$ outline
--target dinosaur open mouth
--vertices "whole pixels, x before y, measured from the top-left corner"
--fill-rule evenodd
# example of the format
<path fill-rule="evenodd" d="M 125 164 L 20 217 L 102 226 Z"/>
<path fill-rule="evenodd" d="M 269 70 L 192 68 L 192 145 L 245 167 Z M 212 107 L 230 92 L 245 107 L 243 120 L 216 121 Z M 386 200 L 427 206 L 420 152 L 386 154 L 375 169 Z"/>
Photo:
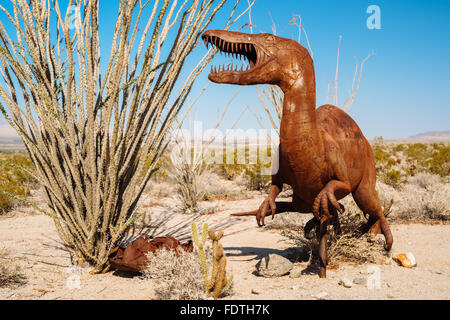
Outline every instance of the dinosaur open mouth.
<path fill-rule="evenodd" d="M 233 60 L 228 65 L 214 66 L 211 67 L 211 74 L 226 73 L 243 73 L 250 72 L 261 64 L 267 59 L 267 55 L 264 53 L 256 46 L 251 43 L 231 42 L 224 40 L 217 36 L 203 35 L 202 39 L 208 49 L 210 43 L 217 48 L 220 53 L 225 53 L 226 56 L 230 56 L 243 62 L 240 69 L 237 64 L 233 65 Z"/>

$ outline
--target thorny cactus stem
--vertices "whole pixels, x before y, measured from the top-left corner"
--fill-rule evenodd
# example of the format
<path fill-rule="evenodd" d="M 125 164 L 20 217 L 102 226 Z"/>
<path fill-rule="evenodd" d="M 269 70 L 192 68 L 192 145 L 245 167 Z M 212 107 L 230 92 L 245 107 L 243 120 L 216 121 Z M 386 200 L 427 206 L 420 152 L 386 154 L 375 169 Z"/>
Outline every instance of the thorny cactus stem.
<path fill-rule="evenodd" d="M 227 290 L 231 284 L 233 277 L 231 276 L 227 282 L 226 275 L 226 259 L 224 254 L 223 247 L 218 241 L 224 236 L 223 230 L 215 234 L 214 230 L 210 229 L 208 232 L 208 234 L 213 243 L 213 265 L 211 274 L 211 278 L 207 287 L 207 291 L 211 294 L 212 293 L 214 299 L 217 300 L 221 294 Z"/>
<path fill-rule="evenodd" d="M 216 300 L 230 287 L 234 276 L 230 276 L 228 280 L 226 278 L 226 259 L 224 253 L 223 246 L 218 242 L 224 235 L 223 231 L 218 232 L 216 236 L 215 232 L 212 229 L 208 231 L 208 224 L 203 224 L 202 239 L 200 240 L 196 225 L 193 221 L 192 226 L 192 235 L 194 243 L 197 247 L 202 269 L 206 293 L 212 296 Z M 207 233 L 212 241 L 213 253 L 213 258 L 211 274 L 211 278 L 208 280 L 208 270 L 205 253 L 204 246 L 206 242 L 206 237 Z"/>
<path fill-rule="evenodd" d="M 196 224 L 193 221 L 192 226 L 192 234 L 194 242 L 198 249 L 198 253 L 201 264 L 202 270 L 205 286 L 205 288 L 208 282 L 208 273 L 205 254 L 204 245 L 206 242 L 206 237 L 208 228 L 208 224 L 205 223 L 203 226 L 202 237 L 201 242 L 199 238 Z"/>

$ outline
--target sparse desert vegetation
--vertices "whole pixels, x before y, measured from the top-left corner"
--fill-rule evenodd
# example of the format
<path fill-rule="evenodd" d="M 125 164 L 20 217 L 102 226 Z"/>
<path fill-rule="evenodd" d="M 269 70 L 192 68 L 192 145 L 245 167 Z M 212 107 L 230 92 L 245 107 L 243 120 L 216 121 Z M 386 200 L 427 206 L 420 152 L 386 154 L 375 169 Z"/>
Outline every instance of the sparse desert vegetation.
<path fill-rule="evenodd" d="M 34 170 L 33 165 L 28 156 L 22 152 L 0 152 L 0 215 L 4 214 L 12 209 L 16 206 L 22 204 L 18 198 L 23 199 L 30 195 L 30 190 L 37 187 L 37 183 L 33 176 L 32 170 Z"/>
<path fill-rule="evenodd" d="M 372 145 L 377 169 L 377 190 L 382 203 L 393 202 L 389 218 L 394 220 L 423 221 L 450 221 L 450 177 L 449 172 L 450 164 L 449 143 L 432 143 L 398 144 L 386 143 L 381 139 L 376 139 Z M 166 155 L 160 160 L 146 192 L 153 195 L 150 203 L 155 205 L 165 199 L 172 199 L 185 213 L 206 213 L 200 208 L 203 203 L 218 200 L 230 200 L 245 199 L 264 192 L 270 184 L 270 176 L 261 174 L 261 164 L 224 164 L 214 165 L 202 163 L 201 156 L 194 158 L 195 164 L 180 161 L 173 163 L 170 156 L 172 150 L 168 150 Z M 1 183 L 3 192 L 0 196 L 0 212 L 5 213 L 21 202 L 12 198 L 8 194 L 26 198 L 31 189 L 39 187 L 32 175 L 33 165 L 25 153 L 0 152 Z M 342 202 L 348 210 L 353 210 L 356 214 L 359 209 L 349 196 Z M 289 187 L 285 185 L 285 194 L 289 195 Z M 181 157 L 172 157 L 176 159 L 185 159 Z M 263 166 L 270 167 L 270 163 Z"/>
<path fill-rule="evenodd" d="M 228 214 L 257 208 L 267 192 L 263 189 L 250 188 L 248 182 L 251 177 L 246 174 L 257 166 L 233 165 L 210 165 L 204 170 L 199 188 L 201 195 L 198 199 L 198 210 L 193 212 L 183 210 L 183 199 L 177 191 L 177 183 L 170 172 L 170 156 L 164 156 L 159 164 L 159 168 L 146 190 L 138 207 L 143 216 L 132 225 L 134 236 L 150 232 L 155 235 L 177 235 L 185 240 L 191 238 L 190 221 L 205 221 L 218 230 L 227 230 L 223 242 L 229 272 L 234 275 L 233 290 L 220 298 L 257 298 L 266 293 L 250 293 L 250 288 L 255 292 L 272 292 L 270 288 L 258 289 L 258 276 L 252 275 L 252 271 L 258 259 L 274 248 L 280 248 L 279 253 L 289 258 L 294 264 L 294 269 L 303 268 L 305 278 L 311 271 L 315 279 L 317 241 L 313 231 L 310 238 L 304 235 L 305 224 L 313 216 L 294 213 L 278 214 L 274 220 L 267 218 L 267 226 L 262 229 L 257 229 L 253 218 L 230 218 Z M 444 168 L 448 165 L 448 158 L 442 157 L 448 148 L 447 144 L 434 144 L 414 145 L 385 143 L 378 140 L 373 145 L 378 175 L 377 190 L 389 220 L 393 225 L 395 238 L 403 248 L 408 247 L 402 238 L 408 232 L 421 232 L 418 222 L 426 229 L 438 224 L 446 228 L 450 217 L 449 200 L 450 185 L 445 170 L 436 168 L 436 162 Z M 145 288 L 142 298 L 163 299 L 206 299 L 210 296 L 204 291 L 204 277 L 197 249 L 193 253 L 181 252 L 178 256 L 173 252 L 165 251 L 152 257 L 153 263 L 143 275 L 130 281 L 128 285 Z M 330 279 L 337 279 L 332 277 L 335 271 L 337 275 L 371 264 L 384 268 L 393 268 L 391 255 L 386 253 L 383 247 L 384 241 L 381 236 L 373 239 L 359 232 L 366 220 L 350 196 L 340 201 L 347 210 L 340 217 L 341 234 L 337 234 L 331 225 L 329 239 Z M 27 292 L 32 269 L 24 269 L 16 264 L 12 267 L 8 257 L 14 254 L 14 238 L 10 238 L 8 252 L 0 257 L 5 294 L 25 297 L 32 294 Z M 22 179 L 10 180 L 11 185 L 17 187 L 22 185 L 19 181 L 25 182 L 29 189 L 38 188 L 38 184 L 31 178 L 23 175 L 17 166 L 33 169 L 25 154 L 1 153 L 3 168 L 2 174 L 16 175 Z M 39 219 L 39 229 L 46 220 L 49 228 L 51 223 L 49 218 L 38 214 L 32 217 L 24 213 L 3 218 L 3 224 L 18 225 L 10 219 Z M 69 290 L 64 286 L 67 276 L 63 271 L 59 277 L 62 284 L 62 297 L 74 297 L 84 291 Z M 394 183 L 386 178 L 386 173 L 394 169 L 398 170 L 402 178 Z M 96 288 L 96 278 L 81 279 L 87 288 Z M 293 191 L 286 186 L 280 197 L 289 200 Z M 20 202 L 8 207 L 6 211 L 21 212 Z M 209 267 L 212 262 L 212 252 L 210 248 L 205 250 Z M 423 155 L 424 149 L 435 155 L 435 161 Z M 43 298 L 53 297 L 53 290 L 45 289 Z M 70 258 L 57 259 L 57 264 L 66 265 Z M 112 283 L 120 278 L 112 273 L 107 274 Z M 420 247 L 411 247 L 411 251 L 420 256 Z M 291 276 L 279 278 L 286 282 L 295 281 Z M 257 253 L 255 260 L 247 259 L 253 252 Z M 105 290 L 105 297 L 114 297 L 110 291 Z M 266 181 L 270 181 L 270 177 L 260 176 Z M 256 248 L 246 248 L 251 242 Z M 39 264 L 46 260 L 39 259 L 35 263 Z M 244 284 L 251 280 L 254 284 Z M 42 189 L 35 189 L 39 194 Z"/>
<path fill-rule="evenodd" d="M 11 288 L 13 289 L 25 285 L 27 281 L 26 277 L 23 275 L 21 267 L 13 261 L 11 261 L 11 257 L 9 256 L 8 251 L 3 248 L 0 248 L 0 288 Z"/>
<path fill-rule="evenodd" d="M 298 27 L 298 43 L 304 33 L 309 49 L 301 48 L 291 41 L 279 42 L 274 21 L 271 34 L 247 35 L 229 33 L 225 41 L 217 31 L 206 31 L 216 16 L 228 18 L 220 28 L 237 31 L 248 27 L 253 34 L 252 7 L 256 0 L 228 6 L 227 0 L 163 1 L 118 1 L 115 27 L 107 31 L 111 38 L 110 51 L 104 50 L 104 32 L 100 27 L 100 1 L 75 1 L 71 7 L 60 9 L 60 1 L 12 1 L 12 6 L 0 7 L 0 111 L 9 128 L 17 133 L 27 152 L 0 152 L 0 299 L 274 299 L 385 299 L 450 298 L 448 284 L 450 269 L 448 233 L 450 225 L 450 143 L 393 143 L 377 138 L 371 143 L 377 171 L 377 191 L 395 238 L 393 251 L 385 252 L 383 237 L 366 235 L 368 219 L 349 196 L 339 201 L 346 209 L 329 224 L 328 250 L 329 270 L 326 279 L 318 270 L 318 228 L 312 215 L 289 212 L 266 218 L 267 227 L 257 227 L 253 217 L 230 215 L 259 208 L 271 185 L 273 142 L 238 136 L 231 147 L 213 139 L 208 142 L 196 135 L 180 140 L 178 134 L 197 99 L 189 101 L 195 82 L 218 51 L 238 57 L 244 64 L 242 71 L 233 70 L 233 63 L 211 70 L 211 82 L 244 85 L 259 83 L 258 97 L 280 141 L 292 140 L 282 145 L 288 153 L 283 165 L 295 163 L 300 150 L 317 149 L 302 159 L 312 177 L 292 184 L 308 186 L 311 197 L 326 179 L 340 180 L 339 171 L 368 168 L 340 160 L 338 170 L 325 170 L 335 146 L 316 126 L 316 89 L 315 58 L 300 15 L 294 14 L 289 24 Z M 360 61 L 355 57 L 355 69 L 348 99 L 338 103 L 341 34 L 339 38 L 334 81 L 328 81 L 327 102 L 334 87 L 332 103 L 346 112 L 351 108 L 360 85 L 364 64 L 375 52 Z M 319 203 L 324 213 L 329 203 L 340 209 L 331 192 L 348 192 L 347 180 L 323 190 Z M 351 124 L 355 139 L 362 142 L 360 132 L 342 112 L 326 106 L 338 121 L 323 121 L 320 126 L 334 125 L 339 133 L 345 123 Z M 409 267 L 395 265 L 392 252 L 413 260 Z M 232 129 L 248 109 L 263 130 L 262 118 L 246 105 Z M 286 185 L 278 197 L 290 202 L 294 191 Z M 377 290 L 367 286 L 373 271 L 379 274 Z M 366 148 L 363 155 L 345 153 L 345 158 L 369 159 Z M 359 182 L 363 198 L 374 184 Z M 233 24 L 247 13 L 250 22 L 240 27 Z M 289 181 L 290 170 L 281 170 L 280 180 Z M 119 251 L 123 266 L 110 262 Z M 367 205 L 370 212 L 376 198 L 372 191 Z M 279 120 L 289 118 L 287 134 Z M 321 270 L 325 269 L 326 254 L 321 251 Z M 192 140 L 203 144 L 201 150 L 191 147 Z M 339 143 L 351 136 L 338 133 Z M 149 246 L 128 246 L 133 240 Z M 126 268 L 130 260 L 141 268 Z M 307 129 L 298 137 L 298 124 Z M 223 120 L 233 96 L 216 126 Z M 249 78 L 229 77 L 230 72 Z"/>

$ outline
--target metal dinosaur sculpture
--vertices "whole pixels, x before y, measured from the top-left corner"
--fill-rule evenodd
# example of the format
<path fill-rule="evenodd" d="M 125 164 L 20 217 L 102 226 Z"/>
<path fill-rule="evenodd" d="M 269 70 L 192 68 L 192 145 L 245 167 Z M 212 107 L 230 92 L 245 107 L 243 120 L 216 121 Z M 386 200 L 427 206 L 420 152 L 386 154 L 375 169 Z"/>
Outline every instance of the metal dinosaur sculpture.
<path fill-rule="evenodd" d="M 386 250 L 391 250 L 393 237 L 385 217 L 375 188 L 376 180 L 376 170 L 371 147 L 356 123 L 347 113 L 332 105 L 325 105 L 316 109 L 316 99 L 315 76 L 313 60 L 307 50 L 295 41 L 270 34 L 249 34 L 219 30 L 208 30 L 201 36 L 206 46 L 213 44 L 219 51 L 241 58 L 245 57 L 248 61 L 248 69 L 238 71 L 233 65 L 226 67 L 212 68 L 208 78 L 215 83 L 242 85 L 270 84 L 279 86 L 284 93 L 284 99 L 280 129 L 279 170 L 273 175 L 269 195 L 257 210 L 240 215 L 255 215 L 258 226 L 263 226 L 266 214 L 271 213 L 273 218 L 275 214 L 290 211 L 314 214 L 314 218 L 305 225 L 305 234 L 316 227 L 319 244 L 320 278 L 326 278 L 328 225 L 339 226 L 337 212 L 343 213 L 344 207 L 337 202 L 351 193 L 356 203 L 369 219 L 366 230 L 375 235 L 381 233 L 385 236 Z M 282 190 L 283 184 L 291 185 L 294 192 L 292 202 L 276 202 L 275 199 Z"/>

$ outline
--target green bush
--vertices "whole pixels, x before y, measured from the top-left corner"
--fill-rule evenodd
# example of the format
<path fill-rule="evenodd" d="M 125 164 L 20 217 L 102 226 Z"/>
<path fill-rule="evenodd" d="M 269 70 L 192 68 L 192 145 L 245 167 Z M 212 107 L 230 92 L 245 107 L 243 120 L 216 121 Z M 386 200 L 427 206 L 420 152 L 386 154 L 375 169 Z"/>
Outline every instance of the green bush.
<path fill-rule="evenodd" d="M 406 180 L 400 171 L 395 169 L 393 169 L 391 170 L 386 172 L 386 174 L 383 178 L 383 181 L 387 184 L 393 187 L 398 187 L 400 184 L 405 182 Z"/>
<path fill-rule="evenodd" d="M 27 197 L 30 193 L 30 189 L 35 187 L 37 182 L 27 171 L 33 172 L 33 165 L 30 159 L 25 154 L 9 153 L 0 153 L 0 214 L 3 214 L 12 209 L 17 203 L 17 201 L 8 195 L 17 196 L 21 198 Z"/>

